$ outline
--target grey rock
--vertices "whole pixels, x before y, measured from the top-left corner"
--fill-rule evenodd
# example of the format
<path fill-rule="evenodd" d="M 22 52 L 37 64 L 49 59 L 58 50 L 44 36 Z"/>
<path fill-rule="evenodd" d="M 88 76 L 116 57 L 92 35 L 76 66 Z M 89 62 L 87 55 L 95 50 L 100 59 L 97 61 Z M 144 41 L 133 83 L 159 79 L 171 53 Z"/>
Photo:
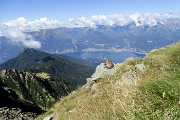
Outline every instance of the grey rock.
<path fill-rule="evenodd" d="M 11 108 L 4 107 L 0 108 L 0 114 L 1 112 L 0 116 L 0 120 L 33 120 L 37 115 L 37 114 L 29 112 L 22 112 L 21 109 L 17 108 Z"/>
<path fill-rule="evenodd" d="M 140 70 L 138 71 L 142 71 L 147 67 L 143 64 L 137 64 L 136 66 L 135 64 L 135 69 Z"/>
<path fill-rule="evenodd" d="M 23 74 L 20 73 L 19 75 L 21 80 L 25 79 L 24 78 Z"/>
<path fill-rule="evenodd" d="M 90 77 L 93 79 L 95 79 L 103 77 L 105 75 L 113 75 L 116 71 L 115 67 L 116 69 L 116 64 L 113 65 L 115 66 L 111 69 L 107 69 L 104 64 L 105 63 L 102 63 L 98 66 L 97 67 L 95 73 Z"/>
<path fill-rule="evenodd" d="M 16 69 L 12 69 L 13 72 L 17 74 L 18 74 L 18 71 Z"/>
<path fill-rule="evenodd" d="M 1 74 L 6 75 L 7 74 L 7 70 L 2 70 Z"/>
<path fill-rule="evenodd" d="M 122 81 L 121 80 L 122 85 L 136 85 L 136 84 L 139 79 L 138 75 L 136 73 L 129 71 L 125 72 L 121 77 Z"/>
<path fill-rule="evenodd" d="M 91 87 L 91 94 L 95 94 L 98 93 L 98 88 L 99 84 L 98 83 L 94 83 Z"/>
<path fill-rule="evenodd" d="M 53 115 L 50 115 L 46 117 L 42 120 L 52 120 L 53 119 Z"/>
<path fill-rule="evenodd" d="M 95 72 L 91 77 L 92 78 L 87 78 L 86 81 L 87 79 L 87 84 L 83 87 L 85 87 L 90 90 L 92 95 L 94 96 L 98 96 L 98 90 L 99 82 L 101 79 L 102 78 L 106 75 L 114 75 L 112 74 L 116 73 L 117 69 L 117 67 L 118 69 L 120 64 L 114 64 L 114 67 L 110 69 L 107 69 L 104 64 L 105 63 L 101 63 L 101 64 L 97 66 Z"/>

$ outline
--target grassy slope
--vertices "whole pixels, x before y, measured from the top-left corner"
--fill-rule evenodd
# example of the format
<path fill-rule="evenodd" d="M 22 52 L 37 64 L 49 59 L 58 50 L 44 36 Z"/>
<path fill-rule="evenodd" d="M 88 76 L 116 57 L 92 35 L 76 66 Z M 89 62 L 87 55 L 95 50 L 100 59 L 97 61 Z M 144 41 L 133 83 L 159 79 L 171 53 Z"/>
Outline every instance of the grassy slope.
<path fill-rule="evenodd" d="M 99 82 L 98 91 L 99 96 L 95 97 L 92 96 L 90 91 L 84 87 L 80 88 L 55 104 L 48 112 L 38 118 L 40 120 L 49 114 L 54 114 L 54 118 L 58 120 L 119 120 L 124 119 L 128 120 L 133 119 L 133 120 L 156 119 L 160 120 L 165 119 L 173 120 L 180 119 L 180 43 L 160 49 L 152 52 L 142 60 L 132 60 L 126 61 L 121 64 L 116 74 L 104 76 L 104 78 Z M 140 79 L 137 83 L 137 85 L 130 85 L 122 84 L 122 75 L 127 71 L 132 71 L 135 65 L 140 63 L 144 63 L 148 67 L 143 71 L 138 74 Z"/>

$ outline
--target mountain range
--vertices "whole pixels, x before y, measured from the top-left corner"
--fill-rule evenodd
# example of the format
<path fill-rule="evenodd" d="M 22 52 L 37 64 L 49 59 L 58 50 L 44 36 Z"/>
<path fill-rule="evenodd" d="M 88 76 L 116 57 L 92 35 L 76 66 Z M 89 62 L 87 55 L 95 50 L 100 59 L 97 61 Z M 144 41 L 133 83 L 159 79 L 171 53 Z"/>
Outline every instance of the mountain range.
<path fill-rule="evenodd" d="M 56 118 L 69 119 L 67 118 L 78 119 L 80 117 L 90 119 L 132 119 L 130 118 L 144 119 L 142 116 L 152 119 L 154 117 L 148 114 L 155 114 L 154 118 L 159 118 L 158 116 L 162 116 L 168 117 L 168 112 L 173 113 L 170 117 L 173 119 L 180 114 L 172 111 L 178 107 L 175 103 L 179 103 L 177 96 L 179 92 L 171 92 L 180 90 L 175 86 L 179 84 L 179 43 L 176 43 L 180 38 L 180 24 L 178 15 L 171 14 L 163 15 L 142 15 L 136 14 L 131 16 L 94 16 L 89 22 L 86 18 L 70 19 L 68 26 L 61 26 L 59 22 L 49 21 L 45 18 L 31 23 L 26 21 L 25 18 L 21 18 L 16 21 L 10 21 L 6 23 L 0 24 L 0 87 L 1 97 L 0 112 L 1 113 L 0 119 L 11 119 L 15 118 L 32 119 L 46 111 L 40 118 L 53 113 L 51 116 Z M 105 69 L 101 59 L 105 54 L 112 62 L 117 63 L 114 68 L 109 70 Z M 160 49 L 159 48 L 173 43 L 177 44 Z M 156 112 L 156 108 L 163 106 L 168 109 L 158 109 Z M 176 84 L 168 80 L 172 77 Z M 43 25 L 37 29 L 35 25 L 39 26 L 41 24 Z M 149 109 L 152 104 L 154 105 L 152 109 Z M 173 105 L 172 109 L 168 104 Z M 144 59 L 134 59 L 139 57 Z M 128 111 L 129 115 L 124 111 Z M 83 117 L 81 113 L 85 113 Z M 139 104 L 149 102 L 146 104 Z M 135 113 L 132 111 L 138 111 Z"/>
<path fill-rule="evenodd" d="M 34 26 L 26 28 L 28 26 L 36 23 L 31 23 L 31 24 L 22 18 L 15 21 L 10 21 L 0 26 L 2 29 L 0 33 L 0 64 L 16 56 L 25 47 L 32 47 L 40 49 L 39 50 L 54 54 L 63 54 L 73 56 L 73 53 L 77 54 L 78 52 L 83 53 L 91 52 L 95 53 L 100 52 L 117 53 L 127 52 L 142 54 L 146 54 L 150 51 L 170 44 L 179 40 L 180 38 L 180 24 L 178 14 L 165 14 L 161 15 L 155 14 L 148 14 L 142 15 L 136 14 L 131 16 L 112 16 L 106 17 L 100 16 L 96 19 L 104 18 L 104 22 L 96 22 L 94 21 L 93 26 L 86 25 L 78 26 L 71 25 L 67 26 L 61 26 L 53 24 L 49 25 L 52 21 L 46 19 L 38 21 L 44 26 L 48 22 L 47 27 L 43 27 L 38 29 L 32 29 L 36 27 Z M 80 56 L 80 58 L 95 58 L 92 56 Z M 74 24 L 77 23 L 78 19 L 74 19 Z M 111 22 L 115 24 L 107 24 Z M 10 34 L 12 30 L 14 34 Z M 81 23 L 83 21 L 80 18 Z M 123 22 L 125 24 L 119 24 Z M 22 24 L 28 24 L 23 26 Z M 99 58 L 103 58 L 100 55 Z M 116 17 L 119 22 L 115 19 Z M 109 19 L 112 17 L 114 19 Z M 129 55 L 128 57 L 133 57 Z"/>
<path fill-rule="evenodd" d="M 18 56 L 0 65 L 0 70 L 7 69 L 13 69 L 30 71 L 35 72 L 48 72 L 54 78 L 61 78 L 68 81 L 68 80 L 75 83 L 76 84 L 83 84 L 84 82 L 83 80 L 87 78 L 88 75 L 92 74 L 95 67 L 101 61 L 90 59 L 80 59 L 67 57 L 62 55 L 54 54 L 50 54 L 45 52 L 27 48 L 20 52 Z M 81 76 L 82 74 L 80 73 L 83 73 L 83 77 Z"/>

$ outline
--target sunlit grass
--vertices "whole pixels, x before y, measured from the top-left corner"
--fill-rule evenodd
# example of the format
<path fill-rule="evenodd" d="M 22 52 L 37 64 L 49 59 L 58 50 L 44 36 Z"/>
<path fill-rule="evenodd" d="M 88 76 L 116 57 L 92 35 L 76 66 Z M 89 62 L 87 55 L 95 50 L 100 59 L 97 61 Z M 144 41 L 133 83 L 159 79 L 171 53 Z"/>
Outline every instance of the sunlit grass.
<path fill-rule="evenodd" d="M 176 120 L 180 119 L 180 56 L 180 43 L 176 43 L 176 45 L 165 47 L 167 48 L 154 51 L 152 52 L 143 59 L 135 60 L 128 60 L 120 65 L 117 71 L 114 75 L 106 75 L 99 81 L 98 86 L 98 96 L 93 96 L 90 90 L 84 87 L 80 88 L 66 97 L 55 104 L 53 113 L 55 119 L 60 120 Z M 124 81 L 122 79 L 122 75 L 128 71 L 132 71 L 135 65 L 141 63 L 145 64 L 147 68 L 143 71 L 138 73 L 140 79 L 137 83 L 137 85 L 132 85 L 124 84 Z M 48 114 L 46 113 L 44 116 Z"/>
<path fill-rule="evenodd" d="M 44 79 L 50 79 L 50 77 L 51 79 L 50 74 L 43 72 L 39 72 L 41 73 L 37 73 L 36 76 Z"/>

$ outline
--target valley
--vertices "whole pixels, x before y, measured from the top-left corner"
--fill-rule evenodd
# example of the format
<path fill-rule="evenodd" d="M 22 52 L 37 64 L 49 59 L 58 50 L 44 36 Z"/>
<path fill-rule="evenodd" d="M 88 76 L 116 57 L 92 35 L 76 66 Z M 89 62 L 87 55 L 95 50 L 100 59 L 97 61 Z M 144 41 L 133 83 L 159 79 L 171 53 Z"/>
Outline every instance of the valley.
<path fill-rule="evenodd" d="M 113 15 L 96 15 L 88 19 L 84 17 L 78 18 L 69 18 L 66 23 L 55 20 L 49 20 L 45 17 L 33 21 L 29 21 L 24 17 L 20 17 L 16 20 L 8 21 L 0 23 L 0 115 L 0 119 L 5 120 L 30 120 L 34 119 L 41 120 L 49 119 L 66 120 L 113 120 L 126 119 L 124 120 L 154 119 L 177 120 L 180 118 L 179 107 L 179 88 L 180 42 L 180 14 L 176 13 L 147 13 L 143 14 L 135 13 L 133 14 L 123 15 L 119 14 Z M 105 56 L 109 59 L 105 62 L 110 62 L 113 67 L 106 68 L 102 57 Z"/>

